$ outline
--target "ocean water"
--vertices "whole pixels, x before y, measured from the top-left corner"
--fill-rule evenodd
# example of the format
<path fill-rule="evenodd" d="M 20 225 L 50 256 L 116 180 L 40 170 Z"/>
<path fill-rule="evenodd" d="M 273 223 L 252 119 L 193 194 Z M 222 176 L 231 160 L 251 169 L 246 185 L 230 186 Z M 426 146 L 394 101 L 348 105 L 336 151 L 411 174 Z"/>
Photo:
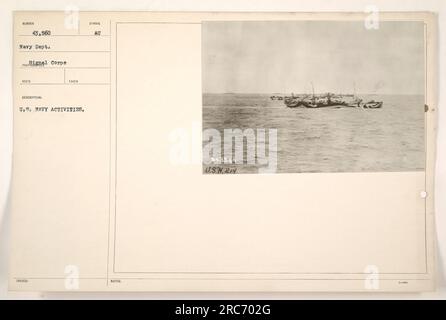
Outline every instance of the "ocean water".
<path fill-rule="evenodd" d="M 223 129 L 272 128 L 277 129 L 278 157 L 277 173 L 309 172 L 364 172 L 395 171 L 421 171 L 425 169 L 424 96 L 420 95 L 365 95 L 359 96 L 365 100 L 383 101 L 383 107 L 379 109 L 337 108 L 320 108 L 316 109 L 300 108 L 287 108 L 281 100 L 270 100 L 271 94 L 203 94 L 203 129 L 213 128 L 219 130 L 223 136 Z M 218 165 L 222 167 L 235 169 L 232 173 L 256 173 L 261 164 L 250 165 L 238 164 Z M 208 165 L 202 165 L 205 172 Z"/>

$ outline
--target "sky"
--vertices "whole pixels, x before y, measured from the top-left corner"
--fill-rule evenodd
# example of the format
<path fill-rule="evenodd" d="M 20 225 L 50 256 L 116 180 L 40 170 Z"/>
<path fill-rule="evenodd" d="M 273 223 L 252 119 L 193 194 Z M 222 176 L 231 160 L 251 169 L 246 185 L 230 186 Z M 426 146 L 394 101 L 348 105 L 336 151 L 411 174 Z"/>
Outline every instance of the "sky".
<path fill-rule="evenodd" d="M 351 21 L 258 21 L 231 22 L 204 22 L 202 30 L 202 60 L 203 92 L 208 93 L 311 93 L 313 84 L 315 92 L 355 93 L 398 94 L 424 94 L 424 26 L 422 22 L 407 21 L 393 22 L 380 22 L 379 29 L 366 29 L 363 22 Z"/>

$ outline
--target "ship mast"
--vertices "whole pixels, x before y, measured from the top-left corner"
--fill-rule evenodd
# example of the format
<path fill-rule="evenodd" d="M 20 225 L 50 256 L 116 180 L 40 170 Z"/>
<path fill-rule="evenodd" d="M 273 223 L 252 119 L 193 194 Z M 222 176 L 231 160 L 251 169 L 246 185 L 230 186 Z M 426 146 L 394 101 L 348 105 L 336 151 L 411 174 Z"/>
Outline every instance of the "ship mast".
<path fill-rule="evenodd" d="M 314 104 L 315 102 L 315 95 L 313 82 L 311 80 L 310 84 L 311 82 L 312 90 L 312 100 Z"/>

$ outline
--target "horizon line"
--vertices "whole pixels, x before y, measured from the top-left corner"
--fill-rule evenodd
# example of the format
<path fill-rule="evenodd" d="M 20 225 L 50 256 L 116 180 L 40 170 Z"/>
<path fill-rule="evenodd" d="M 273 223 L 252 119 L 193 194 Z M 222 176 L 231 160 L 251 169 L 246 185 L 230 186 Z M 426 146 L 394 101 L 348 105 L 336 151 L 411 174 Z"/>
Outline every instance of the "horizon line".
<path fill-rule="evenodd" d="M 360 94 L 377 95 L 425 95 L 425 93 L 378 93 L 362 92 L 358 93 L 344 92 L 345 93 L 337 92 L 330 92 L 323 91 L 325 92 L 315 92 L 314 94 L 325 94 L 329 93 L 336 94 L 362 95 Z M 289 92 L 236 92 L 202 92 L 202 94 L 266 94 L 264 95 L 273 94 L 271 95 L 278 94 L 287 94 L 291 95 L 291 93 Z M 313 93 L 300 92 L 302 93 L 292 92 L 292 94 L 297 95 L 305 94 L 310 95 Z"/>

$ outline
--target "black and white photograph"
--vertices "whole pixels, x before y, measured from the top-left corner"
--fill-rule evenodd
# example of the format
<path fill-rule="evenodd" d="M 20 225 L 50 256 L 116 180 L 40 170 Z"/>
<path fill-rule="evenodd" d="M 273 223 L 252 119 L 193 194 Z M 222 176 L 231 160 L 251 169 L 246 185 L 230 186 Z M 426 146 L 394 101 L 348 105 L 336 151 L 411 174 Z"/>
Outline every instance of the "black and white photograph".
<path fill-rule="evenodd" d="M 425 167 L 425 58 L 424 23 L 415 21 L 381 21 L 377 26 L 369 26 L 363 21 L 206 21 L 202 25 L 203 172 L 207 174 L 228 173 L 369 172 L 423 171 Z"/>

